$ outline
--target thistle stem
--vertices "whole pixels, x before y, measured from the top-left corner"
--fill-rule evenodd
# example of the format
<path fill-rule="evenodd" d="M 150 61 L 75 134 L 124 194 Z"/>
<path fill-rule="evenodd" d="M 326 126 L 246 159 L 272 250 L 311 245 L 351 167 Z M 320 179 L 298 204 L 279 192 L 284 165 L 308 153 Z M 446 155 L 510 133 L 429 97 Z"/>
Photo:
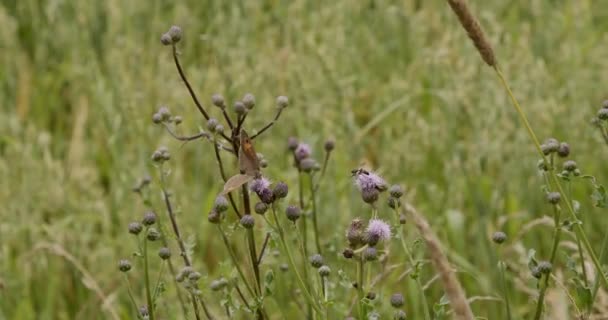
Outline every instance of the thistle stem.
<path fill-rule="evenodd" d="M 313 298 L 309 291 L 300 274 L 297 269 L 296 264 L 290 249 L 287 245 L 283 229 L 276 214 L 276 211 L 273 205 L 272 209 L 272 213 L 279 235 L 280 243 L 288 257 L 288 259 L 290 266 L 293 270 L 296 275 L 298 285 L 300 286 L 300 289 L 303 293 L 309 304 L 318 314 L 322 313 L 321 309 Z"/>
<path fill-rule="evenodd" d="M 149 267 L 148 262 L 148 240 L 144 239 L 143 249 L 144 267 L 144 280 L 146 296 L 147 306 L 148 315 L 150 320 L 155 320 L 154 311 L 154 304 L 152 298 L 150 287 Z M 146 234 L 148 230 L 146 227 Z"/>
<path fill-rule="evenodd" d="M 313 228 L 316 248 L 318 253 L 322 255 L 321 244 L 320 246 L 319 235 L 317 217 L 316 195 L 316 190 L 314 186 L 313 179 L 313 175 L 309 173 L 310 181 L 310 189 L 312 201 L 312 212 L 311 212 L 313 223 Z"/>

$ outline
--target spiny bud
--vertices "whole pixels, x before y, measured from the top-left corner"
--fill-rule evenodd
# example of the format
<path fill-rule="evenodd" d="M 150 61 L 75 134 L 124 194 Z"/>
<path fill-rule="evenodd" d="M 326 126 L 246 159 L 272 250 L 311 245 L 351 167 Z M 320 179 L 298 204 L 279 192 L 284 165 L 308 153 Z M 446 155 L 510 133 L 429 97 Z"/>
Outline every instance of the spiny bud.
<path fill-rule="evenodd" d="M 563 163 L 563 169 L 567 171 L 571 172 L 577 169 L 577 163 L 573 160 L 568 160 Z"/>
<path fill-rule="evenodd" d="M 124 260 L 120 260 L 118 264 L 118 267 L 121 272 L 127 272 L 130 270 L 131 270 L 132 265 L 131 265 L 130 261 L 126 260 L 122 259 Z"/>
<path fill-rule="evenodd" d="M 376 293 L 371 291 L 366 294 L 366 298 L 370 300 L 375 300 L 376 297 Z"/>
<path fill-rule="evenodd" d="M 531 271 L 532 276 L 538 279 L 540 279 L 542 275 L 542 273 L 538 267 L 534 267 Z"/>
<path fill-rule="evenodd" d="M 268 207 L 268 205 L 262 202 L 257 202 L 254 207 L 254 211 L 258 214 L 263 214 L 267 211 Z"/>
<path fill-rule="evenodd" d="M 149 211 L 145 213 L 143 218 L 142 221 L 143 225 L 149 226 L 153 225 L 156 221 L 156 215 L 154 212 L 150 211 Z"/>
<path fill-rule="evenodd" d="M 507 237 L 505 233 L 500 231 L 496 232 L 492 235 L 492 241 L 498 244 L 501 244 L 506 241 Z"/>
<path fill-rule="evenodd" d="M 281 108 L 282 109 L 288 106 L 289 102 L 288 98 L 285 96 L 278 96 L 276 100 L 277 107 Z"/>
<path fill-rule="evenodd" d="M 164 33 L 161 37 L 160 40 L 163 45 L 167 46 L 172 44 L 173 42 L 170 35 L 168 33 Z"/>
<path fill-rule="evenodd" d="M 333 139 L 329 139 L 325 141 L 324 148 L 326 152 L 331 152 L 335 147 L 335 141 Z"/>
<path fill-rule="evenodd" d="M 148 228 L 147 239 L 150 241 L 157 241 L 159 238 L 160 240 L 161 234 L 154 228 L 150 228 L 149 230 Z"/>
<path fill-rule="evenodd" d="M 221 278 L 217 280 L 213 280 L 210 284 L 210 289 L 213 291 L 218 291 L 224 288 L 228 285 L 228 281 L 224 278 Z"/>
<path fill-rule="evenodd" d="M 131 222 L 130 224 L 129 222 L 128 229 L 129 233 L 136 235 L 137 235 L 142 231 L 143 227 L 141 223 L 137 222 Z"/>
<path fill-rule="evenodd" d="M 195 271 L 196 272 L 193 272 L 188 275 L 188 279 L 195 282 L 199 280 L 202 276 L 200 273 Z"/>
<path fill-rule="evenodd" d="M 371 204 L 375 203 L 378 200 L 379 196 L 379 191 L 376 189 L 364 189 L 361 191 L 361 195 L 364 202 Z"/>
<path fill-rule="evenodd" d="M 160 124 L 162 121 L 162 116 L 158 113 L 154 113 L 152 119 L 153 123 L 158 124 Z"/>
<path fill-rule="evenodd" d="M 300 161 L 300 169 L 305 172 L 309 173 L 313 171 L 317 166 L 317 161 L 311 158 L 306 158 Z"/>
<path fill-rule="evenodd" d="M 240 221 L 241 224 L 244 228 L 249 229 L 253 228 L 255 221 L 254 217 L 252 215 L 246 214 L 247 215 L 243 215 Z"/>
<path fill-rule="evenodd" d="M 174 44 L 179 42 L 181 40 L 182 36 L 182 29 L 178 26 L 173 25 L 169 30 L 168 33 L 170 35 L 171 39 Z"/>
<path fill-rule="evenodd" d="M 319 254 L 314 254 L 309 258 L 310 260 L 311 265 L 315 268 L 320 268 L 323 264 L 323 257 Z"/>
<path fill-rule="evenodd" d="M 564 142 L 561 142 L 557 151 L 558 155 L 563 158 L 568 157 L 568 156 L 570 153 L 570 147 L 568 143 Z"/>
<path fill-rule="evenodd" d="M 211 97 L 212 103 L 212 104 L 219 108 L 224 109 L 225 107 L 225 102 L 224 97 L 220 94 L 213 94 L 212 99 Z"/>
<path fill-rule="evenodd" d="M 407 319 L 406 312 L 402 310 L 397 310 L 394 315 L 393 318 L 395 320 L 405 320 Z"/>
<path fill-rule="evenodd" d="M 403 306 L 405 301 L 405 300 L 402 294 L 400 293 L 396 293 L 391 296 L 390 301 L 391 306 L 392 306 L 395 308 L 399 308 Z"/>
<path fill-rule="evenodd" d="M 211 119 L 207 120 L 206 126 L 209 131 L 211 132 L 215 132 L 216 128 L 219 124 L 218 120 L 214 118 L 209 118 Z"/>
<path fill-rule="evenodd" d="M 236 114 L 241 115 L 247 112 L 247 110 L 245 106 L 242 101 L 237 101 L 236 103 L 235 101 L 233 108 Z"/>
<path fill-rule="evenodd" d="M 326 277 L 330 275 L 331 271 L 331 270 L 328 266 L 324 265 L 323 264 L 318 270 L 320 276 L 322 277 Z"/>
<path fill-rule="evenodd" d="M 377 249 L 374 247 L 366 247 L 363 252 L 363 256 L 364 260 L 369 261 L 373 261 L 377 259 Z"/>
<path fill-rule="evenodd" d="M 403 196 L 403 190 L 401 186 L 399 185 L 392 185 L 389 189 L 389 194 L 393 197 L 398 199 L 399 198 L 402 196 Z"/>
<path fill-rule="evenodd" d="M 598 111 L 597 116 L 600 120 L 608 120 L 608 108 L 603 108 Z"/>
<path fill-rule="evenodd" d="M 288 186 L 286 183 L 282 182 L 278 182 L 275 186 L 273 190 L 273 194 L 276 199 L 283 198 L 285 198 L 288 194 Z"/>
<path fill-rule="evenodd" d="M 181 124 L 183 120 L 181 116 L 176 116 L 173 118 L 173 122 L 176 124 L 174 125 L 178 125 Z"/>
<path fill-rule="evenodd" d="M 551 204 L 555 205 L 559 203 L 561 199 L 561 196 L 559 192 L 551 192 L 547 194 L 547 201 Z"/>
<path fill-rule="evenodd" d="M 242 101 L 246 109 L 247 108 L 249 110 L 253 109 L 253 108 L 255 105 L 255 98 L 253 94 L 249 93 L 248 93 L 243 97 Z"/>
<path fill-rule="evenodd" d="M 288 144 L 288 149 L 292 151 L 296 150 L 299 144 L 298 139 L 295 137 L 290 137 L 289 136 L 287 146 Z"/>
<path fill-rule="evenodd" d="M 225 212 L 228 209 L 229 205 L 228 200 L 222 195 L 220 195 L 216 197 L 214 204 L 214 209 L 219 213 Z"/>
<path fill-rule="evenodd" d="M 293 205 L 289 205 L 286 209 L 286 214 L 288 219 L 293 222 L 297 221 L 300 217 L 301 213 L 301 209 L 298 207 Z"/>
<path fill-rule="evenodd" d="M 342 253 L 345 258 L 347 259 L 351 259 L 354 255 L 354 251 L 352 249 L 348 248 L 344 249 Z"/>
<path fill-rule="evenodd" d="M 208 220 L 210 223 L 217 224 L 221 221 L 221 214 L 214 210 L 213 210 L 209 212 L 208 216 Z"/>
<path fill-rule="evenodd" d="M 548 138 L 541 146 L 541 149 L 544 154 L 547 155 L 557 151 L 559 147 L 559 143 L 556 139 L 552 138 Z"/>
<path fill-rule="evenodd" d="M 169 121 L 171 117 L 171 114 L 167 106 L 161 106 L 156 113 L 160 115 L 162 121 Z"/>
<path fill-rule="evenodd" d="M 540 261 L 537 267 L 540 272 L 544 274 L 548 274 L 550 273 L 552 269 L 552 265 L 550 262 L 546 261 Z"/>
<path fill-rule="evenodd" d="M 163 248 L 160 248 L 158 253 L 159 257 L 163 260 L 166 260 L 170 258 L 171 257 L 171 253 L 170 249 L 166 247 L 161 247 Z"/>

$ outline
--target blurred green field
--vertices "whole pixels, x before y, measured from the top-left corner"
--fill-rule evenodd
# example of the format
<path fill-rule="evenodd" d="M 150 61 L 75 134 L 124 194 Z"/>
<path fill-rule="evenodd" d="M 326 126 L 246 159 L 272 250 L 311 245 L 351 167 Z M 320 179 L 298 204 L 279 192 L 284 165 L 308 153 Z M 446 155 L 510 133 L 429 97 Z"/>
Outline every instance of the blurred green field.
<path fill-rule="evenodd" d="M 0 256 L 0 319 L 110 319 L 110 308 L 122 318 L 132 317 L 131 308 L 116 262 L 130 255 L 137 247 L 126 230 L 128 222 L 139 219 L 146 207 L 130 190 L 145 173 L 158 177 L 149 156 L 158 146 L 167 145 L 172 153 L 170 184 L 185 237 L 194 242 L 194 262 L 211 280 L 221 272 L 227 256 L 206 215 L 222 184 L 210 144 L 198 141 L 183 145 L 151 122 L 151 115 L 164 103 L 183 118 L 182 133 L 193 133 L 204 125 L 173 65 L 170 49 L 161 45 L 158 37 L 174 23 L 184 28 L 184 38 L 179 46 L 183 66 L 199 96 L 217 118 L 221 115 L 211 107 L 210 96 L 219 91 L 231 102 L 251 91 L 259 102 L 249 120 L 258 130 L 273 117 L 275 96 L 287 95 L 292 103 L 268 134 L 257 140 L 256 147 L 271 164 L 265 172 L 275 180 L 298 183 L 285 147 L 288 136 L 297 136 L 315 146 L 319 158 L 325 138 L 334 137 L 337 146 L 328 173 L 328 183 L 319 198 L 321 231 L 332 236 L 323 240 L 337 257 L 344 243 L 343 232 L 351 218 L 367 213 L 350 181 L 350 170 L 368 162 L 390 182 L 406 185 L 413 203 L 427 216 L 455 265 L 468 295 L 481 298 L 471 304 L 476 316 L 499 320 L 502 304 L 487 297 L 499 297 L 496 248 L 488 240 L 492 232 L 501 228 L 517 239 L 510 257 L 525 265 L 525 252 L 535 248 L 538 257 L 547 257 L 551 244 L 551 226 L 540 224 L 522 232 L 523 225 L 550 213 L 544 201 L 536 168 L 537 155 L 492 70 L 484 65 L 445 1 L 245 1 L 108 1 L 4 0 L 0 3 Z M 608 176 L 605 166 L 606 147 L 590 121 L 608 93 L 608 8 L 603 1 L 536 0 L 532 1 L 471 1 L 506 75 L 541 139 L 551 136 L 570 143 L 581 170 L 607 182 Z M 605 212 L 593 207 L 588 184 L 576 182 L 572 192 L 581 203 L 583 225 L 597 253 L 607 226 Z M 529 293 L 514 285 L 514 306 L 522 318 L 536 307 Z M 406 293 L 406 310 L 417 320 L 420 308 L 407 305 L 415 291 L 395 279 L 393 287 Z M 443 293 L 440 284 L 429 283 L 430 304 L 438 303 Z M 155 209 L 164 213 L 157 189 L 153 189 Z M 432 278 L 432 268 L 423 274 L 425 283 Z M 557 260 L 567 277 L 563 255 Z M 534 291 L 534 281 L 519 284 Z M 204 294 L 222 311 L 208 290 Z"/>

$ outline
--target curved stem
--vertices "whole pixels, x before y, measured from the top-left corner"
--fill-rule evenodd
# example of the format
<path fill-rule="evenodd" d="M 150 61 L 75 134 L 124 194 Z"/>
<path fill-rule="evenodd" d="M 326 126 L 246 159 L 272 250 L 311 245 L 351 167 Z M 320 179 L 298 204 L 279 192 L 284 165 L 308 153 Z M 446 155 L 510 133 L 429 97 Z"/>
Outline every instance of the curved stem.
<path fill-rule="evenodd" d="M 209 120 L 209 116 L 199 101 L 190 84 L 187 79 L 183 70 L 180 64 L 177 53 L 177 49 L 175 45 L 173 45 L 172 50 L 174 61 L 177 69 L 180 76 L 187 88 L 196 106 L 200 112 L 205 118 L 207 120 Z"/>

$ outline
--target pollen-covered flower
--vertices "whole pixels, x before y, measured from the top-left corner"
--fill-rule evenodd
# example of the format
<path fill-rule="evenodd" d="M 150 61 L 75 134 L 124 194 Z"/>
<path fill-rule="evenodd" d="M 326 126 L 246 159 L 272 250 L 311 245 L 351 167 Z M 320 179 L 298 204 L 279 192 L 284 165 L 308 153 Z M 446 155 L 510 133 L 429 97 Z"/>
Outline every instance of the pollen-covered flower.
<path fill-rule="evenodd" d="M 304 143 L 299 143 L 294 152 L 295 156 L 298 161 L 300 161 L 309 157 L 311 157 L 310 156 L 312 152 L 311 148 L 308 144 Z"/>
<path fill-rule="evenodd" d="M 376 174 L 372 172 L 360 172 L 355 175 L 355 184 L 360 191 L 364 192 L 368 192 L 373 189 L 380 191 L 385 191 L 388 187 L 386 181 Z"/>
<path fill-rule="evenodd" d="M 371 246 L 375 246 L 378 242 L 383 241 L 390 239 L 391 235 L 391 230 L 389 225 L 385 222 L 379 219 L 373 219 L 369 221 L 368 226 L 366 230 L 366 237 L 367 243 Z"/>
<path fill-rule="evenodd" d="M 262 178 L 255 179 L 251 182 L 250 186 L 250 190 L 256 193 L 257 194 L 261 194 L 263 189 L 269 189 L 271 182 L 267 179 L 264 177 L 260 177 Z"/>

